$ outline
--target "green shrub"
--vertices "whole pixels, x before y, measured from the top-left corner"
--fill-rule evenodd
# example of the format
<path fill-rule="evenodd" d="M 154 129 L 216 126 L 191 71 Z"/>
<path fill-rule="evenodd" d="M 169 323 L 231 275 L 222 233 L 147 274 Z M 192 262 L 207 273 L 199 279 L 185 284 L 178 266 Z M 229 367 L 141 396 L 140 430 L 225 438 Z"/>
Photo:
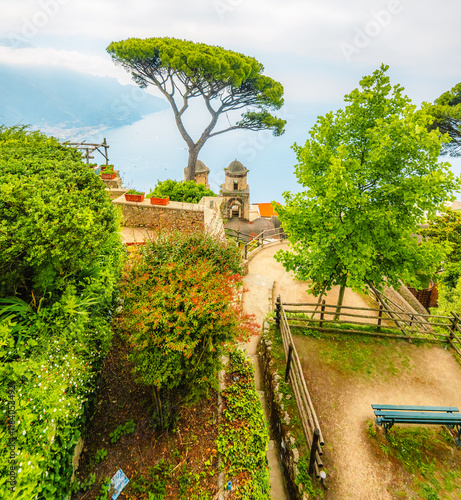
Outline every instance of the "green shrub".
<path fill-rule="evenodd" d="M 217 375 L 226 343 L 241 335 L 250 328 L 249 318 L 243 315 L 235 300 L 235 291 L 241 278 L 235 271 L 238 253 L 203 234 L 190 234 L 172 233 L 160 237 L 155 241 L 134 252 L 131 260 L 125 271 L 121 287 L 124 299 L 122 326 L 127 335 L 131 348 L 130 359 L 135 363 L 135 372 L 139 381 L 152 387 L 155 404 L 154 420 L 159 425 L 168 427 L 174 424 L 177 405 L 185 401 L 195 401 L 213 387 L 217 387 Z"/>
<path fill-rule="evenodd" d="M 27 499 L 65 498 L 71 491 L 72 455 L 90 410 L 100 368 L 111 339 L 110 316 L 121 263 L 122 248 L 118 231 L 118 219 L 102 182 L 97 175 L 82 162 L 80 153 L 39 132 L 29 132 L 25 127 L 0 128 L 0 400 L 6 402 L 10 418 L 0 423 L 0 469 L 6 470 L 14 469 L 16 484 L 14 491 L 10 490 L 11 484 L 5 474 L 0 480 L 0 498 Z"/>
<path fill-rule="evenodd" d="M 203 184 L 199 184 L 194 181 L 177 181 L 168 179 L 164 181 L 159 181 L 155 187 L 147 196 L 148 198 L 153 197 L 164 198 L 169 197 L 171 201 L 194 203 L 198 203 L 204 196 L 217 196 L 214 192 L 206 188 Z"/>
<path fill-rule="evenodd" d="M 270 499 L 269 474 L 266 456 L 269 440 L 269 435 L 260 401 L 254 385 L 254 368 L 247 356 L 241 350 L 235 350 L 230 353 L 230 363 L 227 371 L 232 375 L 232 381 L 223 393 L 225 404 L 222 422 L 219 427 L 219 433 L 217 443 L 218 450 L 222 458 L 223 467 L 225 471 L 225 481 L 231 480 L 235 483 L 235 476 L 239 477 L 239 485 L 234 494 L 237 499 L 248 500 L 252 499 L 265 500 Z"/>

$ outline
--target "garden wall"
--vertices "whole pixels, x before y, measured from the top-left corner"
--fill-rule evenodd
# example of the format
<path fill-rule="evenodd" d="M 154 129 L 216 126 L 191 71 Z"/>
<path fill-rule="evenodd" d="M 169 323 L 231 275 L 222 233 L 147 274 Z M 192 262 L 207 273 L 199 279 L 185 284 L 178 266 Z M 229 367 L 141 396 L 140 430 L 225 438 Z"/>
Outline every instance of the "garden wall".
<path fill-rule="evenodd" d="M 168 205 L 164 206 L 151 204 L 149 198 L 139 203 L 126 201 L 123 195 L 112 202 L 121 207 L 125 227 L 144 227 L 156 230 L 165 229 L 191 229 L 195 228 L 203 230 L 205 225 L 204 222 L 204 207 L 193 204 L 170 201 Z"/>
<path fill-rule="evenodd" d="M 276 372 L 272 358 L 272 342 L 265 336 L 268 332 L 268 325 L 266 324 L 263 330 L 259 351 L 264 382 L 267 398 L 267 403 L 271 427 L 277 447 L 288 492 L 291 500 L 306 500 L 309 498 L 304 491 L 303 485 L 296 486 L 296 479 L 299 473 L 298 468 L 299 456 L 299 452 L 296 446 L 295 439 L 290 432 L 290 418 L 284 407 L 283 400 L 283 395 L 279 388 L 279 382 L 281 378 Z"/>

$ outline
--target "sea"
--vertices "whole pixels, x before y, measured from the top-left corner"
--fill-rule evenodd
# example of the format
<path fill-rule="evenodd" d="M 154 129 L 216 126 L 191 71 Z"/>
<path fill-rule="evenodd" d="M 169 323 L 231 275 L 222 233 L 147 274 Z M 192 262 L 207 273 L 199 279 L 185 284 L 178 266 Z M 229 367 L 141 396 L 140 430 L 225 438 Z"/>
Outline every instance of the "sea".
<path fill-rule="evenodd" d="M 199 159 L 203 161 L 210 170 L 209 178 L 210 188 L 218 194 L 224 181 L 224 169 L 236 158 L 249 170 L 248 179 L 251 203 L 284 202 L 283 192 L 297 193 L 303 190 L 295 175 L 296 155 L 293 149 L 294 144 L 303 145 L 309 136 L 309 131 L 315 122 L 318 114 L 325 114 L 323 110 L 297 104 L 291 107 L 284 106 L 279 116 L 287 120 L 286 131 L 281 137 L 274 137 L 270 131 L 257 132 L 244 130 L 230 131 L 209 139 L 199 154 Z M 120 172 L 124 186 L 148 192 L 160 181 L 167 179 L 184 180 L 184 169 L 187 165 L 188 153 L 186 146 L 176 127 L 171 110 L 167 109 L 144 116 L 141 120 L 129 125 L 103 130 L 96 129 L 75 131 L 74 136 L 70 138 L 69 131 L 61 131 L 64 138 L 95 143 L 99 143 L 106 139 L 109 149 L 109 160 Z M 448 161 L 455 175 L 461 175 L 461 158 L 441 157 L 441 161 Z M 104 163 L 104 158 L 96 151 L 91 162 Z M 456 197 L 461 200 L 461 193 L 455 193 Z M 59 136 L 59 130 L 54 135 Z"/>

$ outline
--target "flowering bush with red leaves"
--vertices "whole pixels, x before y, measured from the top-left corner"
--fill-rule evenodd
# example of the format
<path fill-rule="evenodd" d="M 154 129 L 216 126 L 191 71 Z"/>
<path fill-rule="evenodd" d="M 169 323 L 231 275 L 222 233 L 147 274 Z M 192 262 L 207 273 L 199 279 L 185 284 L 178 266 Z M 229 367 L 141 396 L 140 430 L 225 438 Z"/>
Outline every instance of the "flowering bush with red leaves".
<path fill-rule="evenodd" d="M 158 419 L 165 424 L 162 412 L 169 405 L 167 413 L 173 411 L 175 405 L 184 402 L 193 402 L 217 385 L 217 374 L 221 366 L 221 357 L 228 349 L 229 344 L 248 337 L 254 327 L 251 318 L 243 313 L 236 300 L 236 292 L 241 283 L 241 277 L 235 270 L 236 259 L 232 248 L 228 249 L 218 242 L 205 235 L 171 233 L 135 251 L 125 270 L 122 287 L 124 299 L 124 309 L 121 319 L 122 328 L 127 336 L 131 346 L 130 358 L 135 364 L 135 371 L 139 381 L 153 387 Z"/>

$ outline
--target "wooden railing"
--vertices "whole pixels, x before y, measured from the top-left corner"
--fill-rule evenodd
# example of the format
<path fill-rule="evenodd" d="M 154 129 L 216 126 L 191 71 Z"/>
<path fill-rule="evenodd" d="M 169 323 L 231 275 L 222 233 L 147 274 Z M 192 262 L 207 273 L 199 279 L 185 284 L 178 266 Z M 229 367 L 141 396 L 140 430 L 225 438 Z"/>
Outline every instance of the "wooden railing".
<path fill-rule="evenodd" d="M 423 340 L 448 343 L 461 355 L 461 318 L 453 311 L 450 316 L 423 314 L 412 312 L 406 312 L 401 309 L 390 309 L 386 301 L 381 297 L 379 308 L 366 308 L 346 306 L 328 305 L 323 301 L 319 303 L 283 303 L 283 310 L 288 323 L 292 328 L 297 327 L 324 332 L 355 333 L 383 337 Z"/>
<path fill-rule="evenodd" d="M 281 240 L 286 238 L 286 235 L 282 227 L 266 230 L 265 230 L 259 234 L 250 241 L 243 247 L 242 252 L 242 257 L 246 260 L 250 257 L 252 252 L 259 248 L 264 246 L 277 240 Z"/>
<path fill-rule="evenodd" d="M 89 164 L 89 160 L 95 157 L 90 155 L 95 151 L 97 151 L 103 156 L 105 160 L 105 164 L 108 165 L 109 163 L 108 151 L 109 145 L 108 146 L 105 137 L 102 143 L 88 143 L 84 141 L 78 142 L 74 142 L 66 141 L 62 144 L 84 151 L 83 157 Z"/>
<path fill-rule="evenodd" d="M 232 238 L 238 242 L 248 243 L 251 239 L 251 238 L 248 234 L 240 232 L 240 231 L 228 228 L 225 228 L 225 232 L 228 237 Z"/>
<path fill-rule="evenodd" d="M 300 360 L 293 341 L 288 320 L 279 295 L 276 304 L 276 321 L 281 334 L 287 361 L 286 375 L 285 380 L 290 379 L 307 443 L 310 448 L 310 453 L 309 474 L 315 473 L 316 477 L 321 477 L 320 470 L 323 466 L 322 460 L 324 441 L 319 422 L 305 380 L 302 369 Z M 322 480 L 327 476 L 322 471 Z"/>

